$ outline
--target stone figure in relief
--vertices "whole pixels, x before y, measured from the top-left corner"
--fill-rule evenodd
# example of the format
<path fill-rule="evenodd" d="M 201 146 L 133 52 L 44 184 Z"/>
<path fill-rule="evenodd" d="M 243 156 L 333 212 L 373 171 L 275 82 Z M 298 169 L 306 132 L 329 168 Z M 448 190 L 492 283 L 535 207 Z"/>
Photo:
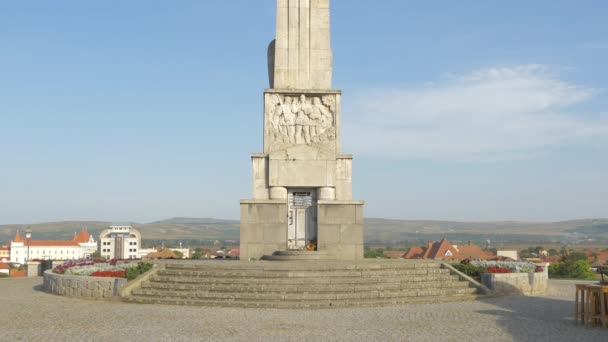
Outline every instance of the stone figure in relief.
<path fill-rule="evenodd" d="M 331 96 L 307 98 L 303 93 L 300 97 L 275 95 L 270 101 L 269 106 L 269 118 L 270 132 L 275 143 L 297 145 L 318 143 L 335 140 L 334 116 L 335 108 L 335 101 Z"/>
<path fill-rule="evenodd" d="M 299 144 L 311 144 L 310 123 L 310 115 L 312 107 L 307 101 L 305 95 L 301 95 L 299 104 L 297 98 L 294 102 L 298 103 L 297 109 L 296 126 L 296 143 Z"/>
<path fill-rule="evenodd" d="M 292 97 L 285 97 L 284 102 L 277 94 L 278 103 L 275 109 L 271 112 L 270 123 L 276 139 L 285 140 L 284 142 L 289 142 L 295 145 L 295 124 L 296 116 L 293 112 Z"/>
<path fill-rule="evenodd" d="M 331 117 L 331 115 L 325 106 L 321 104 L 321 100 L 318 96 L 313 98 L 312 108 L 310 116 L 311 123 L 311 133 L 314 142 L 320 141 L 320 137 L 323 132 L 328 128 L 332 126 L 332 124 L 327 125 L 329 121 L 327 120 L 327 116 Z"/>

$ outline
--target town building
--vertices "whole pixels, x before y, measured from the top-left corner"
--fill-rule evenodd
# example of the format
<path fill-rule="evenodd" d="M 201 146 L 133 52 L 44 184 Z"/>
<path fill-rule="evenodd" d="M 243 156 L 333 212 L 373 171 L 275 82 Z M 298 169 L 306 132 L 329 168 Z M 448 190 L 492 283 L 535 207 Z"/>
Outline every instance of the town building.
<path fill-rule="evenodd" d="M 2 262 L 0 262 L 0 273 L 5 274 L 7 276 L 11 275 L 10 274 L 10 266 Z"/>
<path fill-rule="evenodd" d="M 9 261 L 10 259 L 10 248 L 7 246 L 0 246 L 0 263 L 5 263 Z"/>
<path fill-rule="evenodd" d="M 491 252 L 484 251 L 481 247 L 470 242 L 465 245 L 452 245 L 447 239 L 443 239 L 439 242 L 428 241 L 427 246 L 413 247 L 408 250 L 403 259 L 423 259 L 446 260 L 462 260 L 466 259 L 475 260 L 484 260 L 495 257 Z"/>
<path fill-rule="evenodd" d="M 114 225 L 100 233 L 100 253 L 103 258 L 110 259 L 116 259 L 120 260 L 127 259 L 139 259 L 139 249 L 141 245 L 141 236 L 140 232 L 129 225 Z"/>
<path fill-rule="evenodd" d="M 97 251 L 97 242 L 85 229 L 79 233 L 75 233 L 72 240 L 37 240 L 25 238 L 17 231 L 14 238 L 11 242 L 9 248 L 10 262 L 19 263 L 24 263 L 29 260 L 69 260 L 85 258 Z"/>
<path fill-rule="evenodd" d="M 497 256 L 500 257 L 511 258 L 509 259 L 517 260 L 519 259 L 518 252 L 515 250 L 498 250 L 497 252 Z"/>

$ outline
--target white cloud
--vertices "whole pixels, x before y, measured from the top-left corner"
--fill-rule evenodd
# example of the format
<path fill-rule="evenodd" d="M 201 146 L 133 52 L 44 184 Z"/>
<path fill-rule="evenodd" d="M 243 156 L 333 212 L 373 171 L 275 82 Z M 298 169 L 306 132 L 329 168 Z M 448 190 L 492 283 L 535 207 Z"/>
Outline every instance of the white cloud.
<path fill-rule="evenodd" d="M 542 148 L 575 142 L 584 139 L 608 134 L 608 120 L 589 119 L 580 114 L 571 112 L 578 105 L 592 98 L 597 90 L 567 83 L 554 76 L 549 68 L 539 65 L 519 66 L 483 69 L 474 71 L 466 75 L 450 75 L 438 82 L 427 83 L 419 88 L 399 88 L 367 90 L 354 96 L 343 123 L 343 134 L 347 151 L 366 155 L 402 159 L 495 160 L 529 158 L 539 153 Z"/>

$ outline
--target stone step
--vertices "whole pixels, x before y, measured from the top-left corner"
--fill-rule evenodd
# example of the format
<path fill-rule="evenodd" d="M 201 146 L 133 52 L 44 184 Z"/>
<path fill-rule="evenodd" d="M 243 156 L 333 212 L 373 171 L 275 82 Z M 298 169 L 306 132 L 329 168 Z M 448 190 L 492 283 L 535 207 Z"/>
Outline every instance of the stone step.
<path fill-rule="evenodd" d="M 212 307 L 258 308 L 289 309 L 323 309 L 336 308 L 359 307 L 375 307 L 410 304 L 421 304 L 474 301 L 484 297 L 479 295 L 471 294 L 461 294 L 463 295 L 440 296 L 409 297 L 395 298 L 371 299 L 360 299 L 333 301 L 301 301 L 297 300 L 276 302 L 277 301 L 242 301 L 212 300 L 166 297 L 129 297 L 123 299 L 128 302 L 143 304 L 182 305 Z"/>
<path fill-rule="evenodd" d="M 261 284 L 303 285 L 312 284 L 378 284 L 392 282 L 402 283 L 403 282 L 409 282 L 413 283 L 420 282 L 431 282 L 454 281 L 459 280 L 459 276 L 447 274 L 433 274 L 429 275 L 404 276 L 400 277 L 344 277 L 296 278 L 255 278 L 255 279 L 243 277 L 234 278 L 228 277 L 195 277 L 162 275 L 153 275 L 150 280 L 155 282 L 184 284 Z"/>
<path fill-rule="evenodd" d="M 262 257 L 262 260 L 277 261 L 291 261 L 289 262 L 298 261 L 306 261 L 329 260 L 336 259 L 330 255 L 326 252 L 320 251 L 293 251 L 277 251 L 270 255 L 266 255 Z"/>
<path fill-rule="evenodd" d="M 383 291 L 374 290 L 370 291 L 349 292 L 341 293 L 316 293 L 312 292 L 302 293 L 278 293 L 234 292 L 202 291 L 169 291 L 153 289 L 138 289 L 133 291 L 132 295 L 135 297 L 140 297 L 165 298 L 163 297 L 190 299 L 215 300 L 233 300 L 246 301 L 250 300 L 259 301 L 285 301 L 296 300 L 309 301 L 332 300 L 338 301 L 356 299 L 374 299 L 393 298 L 412 297 L 435 296 L 466 295 L 471 295 L 476 293 L 476 289 L 472 288 L 442 288 L 440 289 L 389 290 Z"/>
<path fill-rule="evenodd" d="M 444 281 L 442 282 L 404 282 L 368 284 L 306 284 L 291 285 L 279 284 L 216 284 L 210 283 L 204 284 L 188 284 L 157 282 L 146 282 L 141 284 L 143 289 L 153 289 L 179 291 L 209 291 L 232 292 L 254 292 L 258 293 L 265 292 L 295 293 L 302 292 L 348 292 L 382 290 L 424 289 L 439 288 L 468 288 L 469 284 L 465 282 L 455 281 Z"/>
<path fill-rule="evenodd" d="M 187 277 L 202 277 L 207 278 L 211 277 L 256 278 L 306 278 L 329 277 L 389 277 L 394 276 L 417 275 L 440 274 L 450 274 L 449 269 L 433 268 L 421 268 L 417 269 L 388 270 L 386 269 L 380 270 L 330 270 L 326 271 L 310 270 L 287 271 L 263 270 L 185 270 L 167 269 L 161 270 L 157 273 L 162 276 Z"/>
<path fill-rule="evenodd" d="M 219 262 L 177 263 L 167 264 L 125 299 L 135 303 L 148 303 L 249 308 L 318 308 L 380 306 L 399 304 L 474 300 L 478 298 L 477 290 L 437 262 L 417 261 L 397 261 L 374 260 L 357 262 L 312 261 L 302 262 L 293 261 L 287 262 L 258 261 L 254 262 Z"/>
<path fill-rule="evenodd" d="M 223 261 L 200 263 L 174 263 L 165 265 L 165 269 L 198 270 L 230 270 L 234 271 L 243 270 L 248 271 L 252 270 L 269 271 L 287 271 L 294 270 L 298 271 L 305 270 L 315 271 L 338 270 L 372 270 L 395 269 L 436 268 L 441 268 L 441 263 L 435 262 L 410 262 L 403 260 L 399 261 L 385 260 L 381 260 L 384 262 L 379 263 L 369 262 L 347 263 L 317 262 L 296 262 L 284 263 L 262 262 L 247 262 Z"/>

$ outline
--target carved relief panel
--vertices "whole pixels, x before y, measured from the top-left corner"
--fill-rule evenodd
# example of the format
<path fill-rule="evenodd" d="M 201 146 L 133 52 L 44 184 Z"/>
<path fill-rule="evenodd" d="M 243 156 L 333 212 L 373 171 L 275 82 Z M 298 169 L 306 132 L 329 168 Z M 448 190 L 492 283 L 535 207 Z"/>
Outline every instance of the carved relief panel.
<path fill-rule="evenodd" d="M 328 144 L 335 144 L 337 137 L 337 122 L 338 118 L 337 111 L 337 94 L 289 94 L 288 93 L 266 93 L 265 102 L 265 148 L 267 153 L 301 145 L 326 149 Z"/>

